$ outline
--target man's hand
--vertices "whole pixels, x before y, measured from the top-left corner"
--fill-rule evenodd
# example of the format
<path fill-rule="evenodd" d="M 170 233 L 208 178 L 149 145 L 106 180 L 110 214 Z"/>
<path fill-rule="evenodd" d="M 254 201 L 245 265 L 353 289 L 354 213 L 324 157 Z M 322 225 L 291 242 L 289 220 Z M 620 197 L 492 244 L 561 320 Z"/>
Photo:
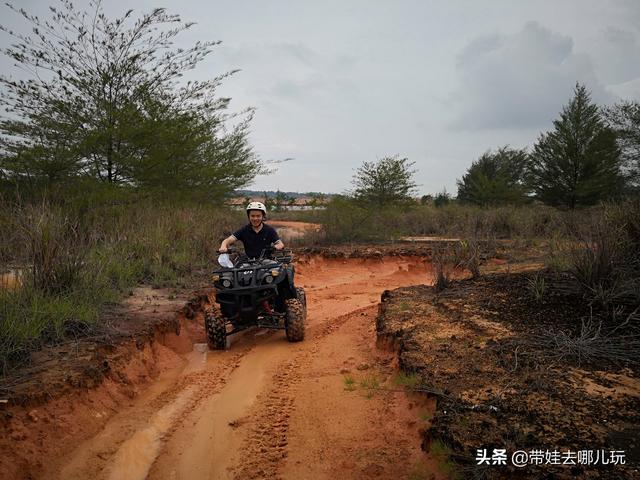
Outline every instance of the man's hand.
<path fill-rule="evenodd" d="M 274 247 L 276 250 L 280 250 L 284 249 L 284 245 L 282 241 L 281 240 L 277 240 L 279 241 L 275 242 Z"/>
<path fill-rule="evenodd" d="M 233 245 L 236 241 L 237 239 L 232 235 L 223 240 L 218 251 L 218 253 L 222 254 L 224 253 L 228 253 L 228 248 Z"/>

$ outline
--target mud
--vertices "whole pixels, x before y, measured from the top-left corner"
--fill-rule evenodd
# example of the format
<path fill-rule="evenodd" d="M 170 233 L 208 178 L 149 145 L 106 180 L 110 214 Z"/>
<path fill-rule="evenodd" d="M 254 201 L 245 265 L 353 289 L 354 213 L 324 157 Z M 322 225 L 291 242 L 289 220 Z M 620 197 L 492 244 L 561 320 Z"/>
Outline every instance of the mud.
<path fill-rule="evenodd" d="M 410 475 L 427 478 L 446 478 L 437 461 L 420 450 L 420 432 L 434 405 L 409 398 L 394 382 L 397 373 L 394 353 L 375 348 L 375 314 L 382 289 L 432 282 L 430 269 L 423 256 L 402 256 L 358 258 L 327 258 L 308 253 L 297 258 L 296 283 L 307 289 L 308 309 L 306 341 L 290 344 L 282 331 L 249 330 L 233 338 L 230 350 L 213 352 L 205 348 L 200 308 L 207 296 L 201 293 L 177 314 L 180 296 L 149 291 L 135 294 L 123 309 L 111 315 L 110 324 L 120 333 L 118 339 L 69 365 L 68 373 L 83 379 L 81 367 L 105 360 L 108 364 L 91 385 L 68 384 L 63 372 L 57 372 L 55 394 L 29 397 L 25 386 L 7 390 L 10 400 L 3 407 L 0 467 L 4 478 L 108 479 L 113 478 L 189 479 L 212 478 L 404 478 Z M 133 318 L 141 318 L 144 329 L 134 325 Z"/>

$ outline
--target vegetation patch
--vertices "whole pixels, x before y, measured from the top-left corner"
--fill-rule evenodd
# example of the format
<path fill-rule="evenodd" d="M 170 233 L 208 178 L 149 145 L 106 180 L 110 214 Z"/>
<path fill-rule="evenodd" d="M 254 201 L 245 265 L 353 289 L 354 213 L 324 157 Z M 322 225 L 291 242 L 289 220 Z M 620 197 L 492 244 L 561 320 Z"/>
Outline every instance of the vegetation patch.
<path fill-rule="evenodd" d="M 610 232 L 611 238 L 602 238 L 594 243 L 585 240 L 584 230 L 576 233 L 573 241 L 557 254 L 565 268 L 490 273 L 485 270 L 480 277 L 453 282 L 441 292 L 430 286 L 405 287 L 384 294 L 377 322 L 378 336 L 397 338 L 400 365 L 406 376 L 419 379 L 415 384 L 398 375 L 400 384 L 411 383 L 409 388 L 437 398 L 437 409 L 425 437 L 425 445 L 446 445 L 451 449 L 447 456 L 464 478 L 547 478 L 551 475 L 565 475 L 570 471 L 561 466 L 534 465 L 519 469 L 509 464 L 502 468 L 476 464 L 477 449 L 533 450 L 625 450 L 626 465 L 595 467 L 578 464 L 570 469 L 571 475 L 610 479 L 631 478 L 640 456 L 637 446 L 640 405 L 640 356 L 638 300 L 627 286 L 637 283 L 638 271 L 623 268 L 622 262 L 637 263 L 634 205 L 626 205 L 627 214 L 611 206 L 589 230 L 592 234 Z M 405 315 L 400 306 L 408 304 L 413 315 Z M 615 240 L 616 249 L 600 251 Z M 621 267 L 603 268 L 611 264 Z"/>

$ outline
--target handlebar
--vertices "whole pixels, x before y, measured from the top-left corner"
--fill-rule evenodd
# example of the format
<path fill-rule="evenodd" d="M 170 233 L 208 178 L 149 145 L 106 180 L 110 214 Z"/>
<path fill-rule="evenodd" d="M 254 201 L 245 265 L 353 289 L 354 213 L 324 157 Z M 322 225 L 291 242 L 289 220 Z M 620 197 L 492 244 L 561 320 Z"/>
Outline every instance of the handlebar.
<path fill-rule="evenodd" d="M 287 261 L 291 261 L 291 250 L 286 248 L 279 250 L 275 248 L 275 244 L 271 244 L 263 249 L 260 255 L 254 260 L 262 260 L 271 257 L 276 258 Z M 238 261 L 251 260 L 244 254 L 240 254 L 236 246 L 230 246 L 225 250 L 217 250 L 217 254 L 238 254 L 239 256 L 234 259 L 233 262 L 235 265 Z"/>

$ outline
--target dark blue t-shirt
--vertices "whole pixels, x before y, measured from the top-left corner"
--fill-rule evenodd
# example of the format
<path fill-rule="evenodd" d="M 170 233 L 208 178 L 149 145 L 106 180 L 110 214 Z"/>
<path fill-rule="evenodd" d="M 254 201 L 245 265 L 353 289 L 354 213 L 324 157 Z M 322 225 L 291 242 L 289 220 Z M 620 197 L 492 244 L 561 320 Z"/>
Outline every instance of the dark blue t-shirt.
<path fill-rule="evenodd" d="M 263 250 L 275 242 L 279 240 L 279 236 L 274 228 L 268 225 L 263 223 L 260 231 L 256 233 L 251 225 L 252 224 L 247 224 L 232 234 L 236 239 L 242 241 L 243 243 L 246 255 L 251 258 L 255 258 L 259 257 Z"/>

